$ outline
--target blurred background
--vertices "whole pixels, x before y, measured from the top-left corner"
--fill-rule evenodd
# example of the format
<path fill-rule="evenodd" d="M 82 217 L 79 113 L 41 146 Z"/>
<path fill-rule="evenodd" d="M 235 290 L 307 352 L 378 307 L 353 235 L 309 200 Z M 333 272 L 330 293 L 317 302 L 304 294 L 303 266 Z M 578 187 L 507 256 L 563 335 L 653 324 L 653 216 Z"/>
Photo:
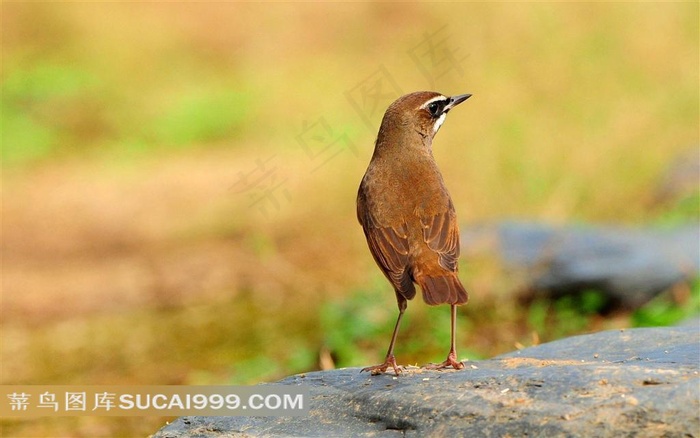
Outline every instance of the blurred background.
<path fill-rule="evenodd" d="M 578 333 L 622 327 L 674 324 L 698 312 L 697 265 L 686 269 L 690 274 L 637 307 L 606 307 L 600 291 L 587 287 L 579 298 L 531 295 L 520 300 L 530 277 L 504 263 L 488 234 L 477 232 L 505 220 L 542 224 L 547 227 L 614 226 L 637 230 L 673 230 L 698 223 L 697 175 L 693 173 L 699 142 L 699 16 L 697 3 L 413 4 L 139 4 L 123 3 L 2 4 L 2 384 L 252 384 L 324 368 L 371 365 L 383 359 L 397 312 L 393 291 L 373 262 L 355 216 L 355 198 L 385 107 L 401 94 L 426 89 L 448 94 L 472 93 L 474 97 L 451 114 L 436 139 L 433 150 L 470 241 L 463 244 L 460 276 L 471 292 L 471 302 L 460 309 L 458 351 L 461 359 L 476 360 Z M 420 299 L 410 302 L 395 351 L 401 364 L 443 361 L 449 345 L 449 307 L 427 308 Z M 166 418 L 64 418 L 2 422 L 3 436 L 146 436 L 165 424 Z"/>

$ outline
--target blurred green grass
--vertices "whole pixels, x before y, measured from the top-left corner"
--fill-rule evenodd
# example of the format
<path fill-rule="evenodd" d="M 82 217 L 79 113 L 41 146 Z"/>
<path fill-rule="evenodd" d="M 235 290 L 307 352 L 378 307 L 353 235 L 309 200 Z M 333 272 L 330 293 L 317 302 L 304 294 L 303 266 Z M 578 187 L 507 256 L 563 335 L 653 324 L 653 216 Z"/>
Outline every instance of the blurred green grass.
<path fill-rule="evenodd" d="M 2 134 L 3 214 L 3 383 L 104 384 L 248 384 L 318 368 L 330 357 L 336 366 L 360 366 L 382 359 L 397 312 L 393 294 L 371 260 L 353 210 L 356 188 L 369 158 L 383 108 L 359 114 L 348 96 L 377 71 L 386 71 L 382 92 L 391 94 L 388 78 L 404 92 L 432 88 L 445 93 L 474 93 L 467 106 L 452 114 L 435 142 L 435 153 L 463 223 L 518 217 L 561 223 L 597 221 L 666 226 L 699 221 L 697 193 L 657 204 L 653 193 L 665 169 L 681 152 L 698 146 L 698 3 L 604 4 L 234 4 L 12 4 L 3 4 Z M 675 323 L 698 312 L 697 281 L 687 292 L 669 292 L 633 314 L 598 316 L 595 290 L 583 301 L 536 302 L 526 309 L 512 298 L 519 282 L 491 259 L 462 260 L 461 274 L 473 294 L 470 304 L 459 310 L 459 355 L 473 360 L 581 332 L 617 327 Z M 441 360 L 449 341 L 449 311 L 411 301 L 396 350 L 402 364 Z M 54 421 L 2 422 L 5 436 L 143 436 L 156 430 L 164 420 L 61 419 Z M 253 190 L 237 190 L 241 177 L 264 167 L 287 192 L 264 212 L 252 204 Z M 299 139 L 305 127 L 324 121 L 334 139 L 344 134 L 350 145 L 325 163 L 324 149 L 305 149 Z M 415 61 L 426 41 L 446 43 Z M 458 60 L 457 68 L 444 69 L 450 53 Z"/>
<path fill-rule="evenodd" d="M 207 146 L 237 136 L 254 114 L 253 101 L 245 90 L 236 90 L 225 84 L 205 83 L 180 93 L 168 95 L 158 107 L 152 108 L 139 106 L 140 102 L 130 102 L 117 97 L 111 101 L 105 94 L 119 92 L 108 88 L 116 84 L 105 83 L 94 73 L 69 65 L 48 61 L 41 64 L 24 66 L 10 72 L 2 84 L 3 165 L 12 167 L 21 166 L 67 154 L 79 154 L 92 148 L 111 145 L 120 149 L 126 147 L 139 154 L 153 153 L 163 148 L 187 148 Z"/>

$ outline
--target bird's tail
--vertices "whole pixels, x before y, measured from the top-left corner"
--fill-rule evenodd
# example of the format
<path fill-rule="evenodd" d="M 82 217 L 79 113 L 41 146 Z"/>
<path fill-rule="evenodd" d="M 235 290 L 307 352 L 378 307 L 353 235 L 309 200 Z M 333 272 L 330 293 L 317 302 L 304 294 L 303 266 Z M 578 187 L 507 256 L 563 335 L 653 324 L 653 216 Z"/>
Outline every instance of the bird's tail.
<path fill-rule="evenodd" d="M 467 303 L 468 299 L 468 294 L 464 287 L 456 275 L 448 275 L 437 277 L 430 277 L 426 276 L 415 279 L 422 290 L 423 298 L 426 304 L 430 305 L 447 304 L 454 304 L 458 305 Z"/>

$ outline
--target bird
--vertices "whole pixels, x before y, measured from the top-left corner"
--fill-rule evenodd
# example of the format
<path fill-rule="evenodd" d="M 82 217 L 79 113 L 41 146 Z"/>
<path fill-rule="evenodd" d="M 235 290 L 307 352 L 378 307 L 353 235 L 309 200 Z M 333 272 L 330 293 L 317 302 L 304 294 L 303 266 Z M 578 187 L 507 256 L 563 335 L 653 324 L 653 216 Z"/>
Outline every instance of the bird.
<path fill-rule="evenodd" d="M 360 372 L 370 372 L 372 376 L 385 373 L 389 367 L 399 376 L 403 368 L 397 365 L 394 350 L 401 320 L 407 308 L 407 302 L 416 296 L 416 283 L 421 289 L 424 302 L 429 305 L 449 304 L 451 308 L 451 344 L 447 358 L 443 363 L 427 365 L 429 369 L 453 368 L 458 370 L 464 368 L 464 364 L 457 360 L 455 337 L 457 306 L 468 303 L 468 293 L 458 277 L 458 259 L 460 252 L 459 230 L 454 206 L 432 152 L 433 139 L 445 120 L 448 112 L 469 98 L 471 94 L 448 96 L 433 91 L 419 91 L 402 96 L 389 105 L 382 120 L 371 159 L 359 186 L 356 204 L 358 220 L 363 230 L 373 258 L 394 289 L 399 311 L 385 360 L 382 364 L 363 368 Z"/>

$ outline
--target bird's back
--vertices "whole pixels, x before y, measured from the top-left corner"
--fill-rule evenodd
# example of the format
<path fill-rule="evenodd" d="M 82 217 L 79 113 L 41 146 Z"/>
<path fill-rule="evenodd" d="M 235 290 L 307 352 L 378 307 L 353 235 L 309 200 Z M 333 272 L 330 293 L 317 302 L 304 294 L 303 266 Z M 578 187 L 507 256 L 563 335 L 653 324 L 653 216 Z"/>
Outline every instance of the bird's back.
<path fill-rule="evenodd" d="M 358 217 L 367 237 L 371 252 L 380 267 L 397 291 L 410 300 L 415 292 L 411 283 L 417 282 L 422 288 L 424 300 L 429 304 L 462 304 L 467 302 L 467 294 L 456 275 L 459 252 L 459 234 L 454 207 L 437 166 L 431 156 L 406 156 L 397 162 L 375 157 L 370 164 L 358 191 Z"/>

